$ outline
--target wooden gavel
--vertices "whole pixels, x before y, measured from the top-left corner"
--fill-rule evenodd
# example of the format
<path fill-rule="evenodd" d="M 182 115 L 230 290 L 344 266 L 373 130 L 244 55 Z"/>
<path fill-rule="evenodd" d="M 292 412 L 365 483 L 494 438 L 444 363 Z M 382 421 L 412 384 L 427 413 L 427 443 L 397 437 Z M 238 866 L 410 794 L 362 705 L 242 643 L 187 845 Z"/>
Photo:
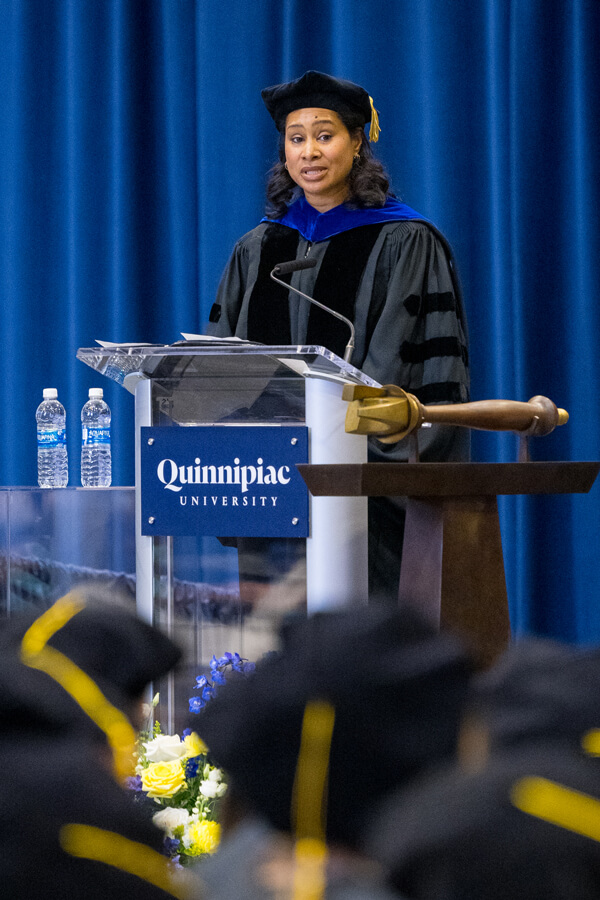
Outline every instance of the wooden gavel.
<path fill-rule="evenodd" d="M 441 424 L 493 431 L 512 431 L 524 436 L 549 434 L 554 428 L 567 422 L 569 417 L 565 409 L 560 409 L 549 399 L 543 396 L 535 396 L 527 402 L 504 400 L 488 400 L 458 404 L 436 405 L 425 406 L 413 395 L 394 385 L 386 385 L 380 388 L 346 384 L 343 389 L 342 398 L 349 402 L 345 428 L 347 433 L 372 435 L 384 443 L 395 443 L 421 427 L 424 423 Z"/>

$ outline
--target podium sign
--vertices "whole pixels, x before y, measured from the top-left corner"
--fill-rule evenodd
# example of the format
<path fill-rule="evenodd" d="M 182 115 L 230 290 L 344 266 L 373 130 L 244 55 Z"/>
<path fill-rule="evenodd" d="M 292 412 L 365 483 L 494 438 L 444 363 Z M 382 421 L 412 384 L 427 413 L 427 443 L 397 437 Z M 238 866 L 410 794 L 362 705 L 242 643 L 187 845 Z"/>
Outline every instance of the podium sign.
<path fill-rule="evenodd" d="M 307 537 L 309 532 L 308 490 L 295 465 L 308 462 L 308 430 L 305 426 L 235 425 L 212 425 L 177 428 L 141 427 L 141 484 L 142 534 L 178 536 L 192 535 L 250 537 Z"/>

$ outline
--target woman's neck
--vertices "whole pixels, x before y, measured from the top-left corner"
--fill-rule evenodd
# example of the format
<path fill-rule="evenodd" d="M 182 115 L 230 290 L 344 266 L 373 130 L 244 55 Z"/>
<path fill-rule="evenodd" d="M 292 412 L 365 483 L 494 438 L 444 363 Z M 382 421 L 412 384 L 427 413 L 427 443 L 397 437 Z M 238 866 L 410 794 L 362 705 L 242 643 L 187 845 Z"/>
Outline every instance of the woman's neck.
<path fill-rule="evenodd" d="M 306 191 L 304 195 L 306 202 L 320 214 L 324 213 L 344 203 L 348 198 L 348 191 L 345 189 L 338 192 L 334 195 L 322 196 L 315 195 L 307 196 Z"/>

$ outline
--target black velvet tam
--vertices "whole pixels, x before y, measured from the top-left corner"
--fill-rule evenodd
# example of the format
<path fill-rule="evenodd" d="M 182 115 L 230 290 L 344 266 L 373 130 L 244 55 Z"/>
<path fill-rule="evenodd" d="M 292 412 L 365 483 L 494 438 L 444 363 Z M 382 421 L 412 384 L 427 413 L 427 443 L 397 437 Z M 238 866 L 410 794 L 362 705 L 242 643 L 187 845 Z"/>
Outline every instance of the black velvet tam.
<path fill-rule="evenodd" d="M 284 631 L 282 653 L 263 662 L 252 676 L 227 684 L 195 720 L 193 725 L 210 749 L 214 761 L 223 767 L 250 807 L 280 830 L 291 831 L 290 811 L 305 705 L 312 700 L 326 700 L 335 707 L 335 720 L 330 754 L 327 838 L 349 845 L 356 845 L 372 804 L 390 789 L 406 781 L 433 761 L 448 758 L 455 750 L 459 722 L 471 672 L 471 662 L 455 637 L 436 633 L 410 613 L 378 607 L 362 607 L 339 612 L 317 614 L 289 625 Z"/>
<path fill-rule="evenodd" d="M 359 124 L 364 125 L 371 120 L 372 110 L 368 93 L 357 84 L 315 71 L 308 71 L 297 80 L 265 88 L 261 93 L 264 102 L 279 131 L 284 130 L 287 116 L 292 111 L 304 108 L 319 108 L 330 109 L 340 114 L 351 114 L 361 120 Z"/>

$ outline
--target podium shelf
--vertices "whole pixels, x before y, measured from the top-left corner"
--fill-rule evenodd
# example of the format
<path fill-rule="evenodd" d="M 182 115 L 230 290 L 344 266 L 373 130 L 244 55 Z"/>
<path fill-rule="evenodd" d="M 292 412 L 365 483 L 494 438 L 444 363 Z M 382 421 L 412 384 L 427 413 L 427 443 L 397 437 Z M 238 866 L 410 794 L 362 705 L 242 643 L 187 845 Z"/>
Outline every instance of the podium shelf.
<path fill-rule="evenodd" d="M 600 469 L 600 462 L 587 462 L 469 463 L 370 463 L 359 465 L 343 464 L 335 465 L 299 465 L 298 468 L 313 496 L 397 496 L 426 497 L 489 496 L 523 494 L 588 493 Z"/>

